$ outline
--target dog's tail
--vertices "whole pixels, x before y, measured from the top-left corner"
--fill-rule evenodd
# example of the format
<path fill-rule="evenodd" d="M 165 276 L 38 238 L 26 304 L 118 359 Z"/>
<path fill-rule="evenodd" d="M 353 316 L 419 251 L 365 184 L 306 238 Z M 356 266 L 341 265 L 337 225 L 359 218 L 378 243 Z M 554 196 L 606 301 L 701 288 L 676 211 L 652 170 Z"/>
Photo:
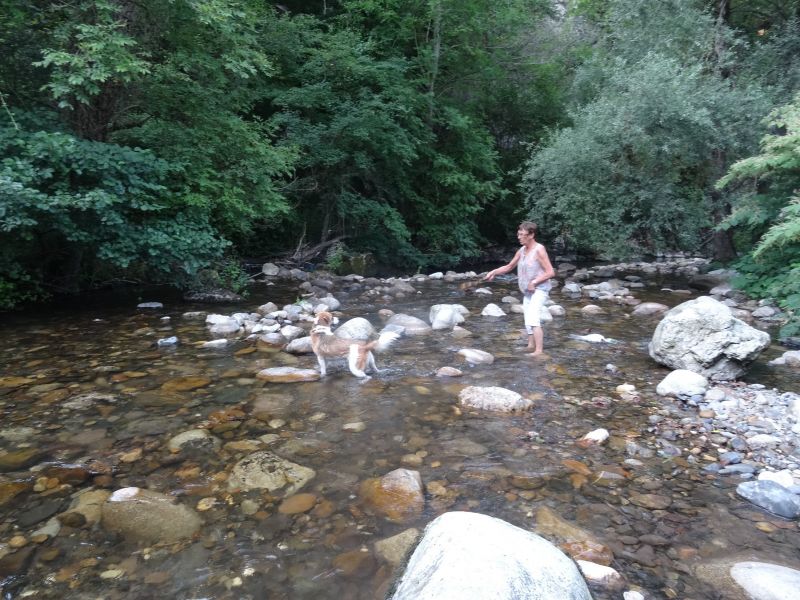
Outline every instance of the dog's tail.
<path fill-rule="evenodd" d="M 366 345 L 369 350 L 375 350 L 379 352 L 384 351 L 390 347 L 396 340 L 400 338 L 400 333 L 390 331 L 386 331 L 381 333 L 378 339 Z"/>

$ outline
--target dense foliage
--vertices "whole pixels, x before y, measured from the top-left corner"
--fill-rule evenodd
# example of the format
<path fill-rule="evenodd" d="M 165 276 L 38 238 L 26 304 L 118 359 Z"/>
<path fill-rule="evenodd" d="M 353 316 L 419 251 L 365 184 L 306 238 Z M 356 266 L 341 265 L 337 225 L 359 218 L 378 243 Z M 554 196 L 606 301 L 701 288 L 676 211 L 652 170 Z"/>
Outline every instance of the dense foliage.
<path fill-rule="evenodd" d="M 770 114 L 767 124 L 773 132 L 763 137 L 759 154 L 742 160 L 734 164 L 727 175 L 718 182 L 719 188 L 732 187 L 733 182 L 739 183 L 739 200 L 735 209 L 721 227 L 736 228 L 748 246 L 755 243 L 754 247 L 736 264 L 740 274 L 739 284 L 757 297 L 769 297 L 777 299 L 784 309 L 793 317 L 784 329 L 787 334 L 800 333 L 800 93 L 791 104 L 778 108 Z"/>
<path fill-rule="evenodd" d="M 486 243 L 511 241 L 517 220 L 530 215 L 540 221 L 546 242 L 558 235 L 579 250 L 609 255 L 679 249 L 705 249 L 724 260 L 737 253 L 750 290 L 792 302 L 788 280 L 769 265 L 794 264 L 796 215 L 791 168 L 782 173 L 765 158 L 790 139 L 793 95 L 800 85 L 800 0 L 569 0 L 348 0 L 263 2 L 254 0 L 70 0 L 64 3 L 0 1 L 0 308 L 63 290 L 80 290 L 122 278 L 190 284 L 199 273 L 230 272 L 239 256 L 265 257 L 294 251 L 297 259 L 344 263 L 349 253 L 370 251 L 380 262 L 409 269 L 446 267 L 479 254 Z M 771 136 L 758 147 L 764 116 L 771 116 Z M 714 185 L 735 164 L 723 186 Z M 742 182 L 758 180 L 754 193 Z"/>

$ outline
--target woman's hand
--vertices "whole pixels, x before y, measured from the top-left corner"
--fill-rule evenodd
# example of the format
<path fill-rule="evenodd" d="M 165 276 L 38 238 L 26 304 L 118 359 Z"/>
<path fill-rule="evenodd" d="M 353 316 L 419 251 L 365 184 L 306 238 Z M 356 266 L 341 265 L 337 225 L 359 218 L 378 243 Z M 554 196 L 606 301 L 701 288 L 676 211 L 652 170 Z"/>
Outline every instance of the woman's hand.
<path fill-rule="evenodd" d="M 484 281 L 492 281 L 496 275 L 494 270 L 493 270 L 489 272 L 483 277 Z"/>

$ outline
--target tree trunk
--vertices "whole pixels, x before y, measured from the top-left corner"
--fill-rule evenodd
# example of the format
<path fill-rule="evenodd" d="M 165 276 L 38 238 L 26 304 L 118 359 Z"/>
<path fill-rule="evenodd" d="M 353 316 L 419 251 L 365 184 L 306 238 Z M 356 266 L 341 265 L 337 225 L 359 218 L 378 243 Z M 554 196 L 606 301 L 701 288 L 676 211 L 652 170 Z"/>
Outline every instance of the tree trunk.
<path fill-rule="evenodd" d="M 433 118 L 435 99 L 435 87 L 438 74 L 441 52 L 441 39 L 442 15 L 443 11 L 442 7 L 441 0 L 433 0 L 432 5 L 431 62 L 430 66 L 428 87 L 429 119 L 431 122 Z"/>

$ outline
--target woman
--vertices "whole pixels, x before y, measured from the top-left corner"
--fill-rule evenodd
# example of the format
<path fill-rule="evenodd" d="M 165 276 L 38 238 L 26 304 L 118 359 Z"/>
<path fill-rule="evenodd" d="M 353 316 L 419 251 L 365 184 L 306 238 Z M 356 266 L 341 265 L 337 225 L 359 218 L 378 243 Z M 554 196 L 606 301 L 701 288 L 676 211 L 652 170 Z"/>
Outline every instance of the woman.
<path fill-rule="evenodd" d="M 524 293 L 523 304 L 524 320 L 528 337 L 528 344 L 524 351 L 536 355 L 542 354 L 543 346 L 543 333 L 540 320 L 540 314 L 552 285 L 550 280 L 555 274 L 544 246 L 534 240 L 539 227 L 535 223 L 527 221 L 520 224 L 517 233 L 517 238 L 522 246 L 508 264 L 488 272 L 483 280 L 492 281 L 496 275 L 508 273 L 516 266 L 518 267 L 518 281 L 520 290 Z"/>

